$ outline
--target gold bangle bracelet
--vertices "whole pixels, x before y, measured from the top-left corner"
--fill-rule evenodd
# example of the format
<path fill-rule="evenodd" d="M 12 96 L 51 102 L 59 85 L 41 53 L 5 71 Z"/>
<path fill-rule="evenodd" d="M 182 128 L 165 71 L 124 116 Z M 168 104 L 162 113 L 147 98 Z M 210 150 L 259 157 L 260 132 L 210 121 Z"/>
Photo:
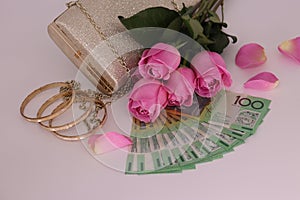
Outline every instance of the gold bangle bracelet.
<path fill-rule="evenodd" d="M 66 124 L 61 125 L 57 126 L 52 126 L 52 119 L 49 120 L 49 124 L 48 126 L 40 122 L 38 123 L 42 126 L 41 127 L 49 131 L 58 131 L 67 130 L 75 126 L 87 118 L 90 114 L 92 110 L 92 107 L 93 101 L 90 100 L 86 97 L 84 97 L 84 100 L 89 102 L 89 106 L 86 112 L 77 119 L 73 121 Z M 61 98 L 62 98 L 66 95 L 63 93 L 56 95 L 45 102 L 40 108 L 37 113 L 37 118 L 39 118 L 48 107 Z M 65 107 L 66 102 L 63 102 L 53 110 L 54 113 L 58 112 L 60 110 Z M 81 91 L 76 91 L 75 94 L 75 103 L 77 98 L 77 93 L 81 93 Z M 51 125 L 50 123 L 51 120 Z"/>
<path fill-rule="evenodd" d="M 97 99 L 92 98 L 88 98 L 89 100 L 93 100 L 95 104 L 95 109 L 97 109 L 96 107 L 98 106 L 99 108 L 104 110 L 104 114 L 103 117 L 98 125 L 91 130 L 86 133 L 74 136 L 64 135 L 55 131 L 51 132 L 58 138 L 67 141 L 76 141 L 83 140 L 93 135 L 98 128 L 102 127 L 105 122 L 107 118 L 107 112 L 106 105 L 101 101 Z M 52 120 L 50 120 L 49 123 L 50 127 L 52 124 Z M 58 107 L 57 109 L 59 109 Z"/>
<path fill-rule="evenodd" d="M 55 118 L 63 113 L 73 104 L 75 97 L 75 92 L 72 88 L 72 85 L 68 83 L 62 82 L 58 82 L 54 83 L 48 84 L 35 90 L 26 97 L 22 103 L 20 107 L 20 112 L 23 118 L 24 117 L 27 121 L 32 122 L 41 122 L 48 121 Z M 69 98 L 66 102 L 65 106 L 55 112 L 53 112 L 49 115 L 45 116 L 40 116 L 35 118 L 26 116 L 24 113 L 26 107 L 32 99 L 33 99 L 39 94 L 47 90 L 52 89 L 57 87 L 65 87 L 70 88 L 71 94 L 71 98 Z"/>

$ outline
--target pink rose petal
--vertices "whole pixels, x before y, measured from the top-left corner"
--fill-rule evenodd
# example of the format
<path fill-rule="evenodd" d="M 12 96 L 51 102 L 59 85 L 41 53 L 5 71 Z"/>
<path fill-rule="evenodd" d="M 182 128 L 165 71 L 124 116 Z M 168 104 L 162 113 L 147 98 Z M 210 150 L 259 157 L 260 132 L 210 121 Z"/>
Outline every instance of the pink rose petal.
<path fill-rule="evenodd" d="M 236 65 L 243 69 L 248 68 L 256 67 L 261 65 L 265 63 L 267 59 L 266 55 L 265 54 L 264 48 L 258 44 L 254 43 L 249 43 L 251 44 L 247 44 L 241 47 L 236 56 Z"/>
<path fill-rule="evenodd" d="M 278 46 L 278 50 L 284 55 L 289 57 L 295 60 L 300 63 L 300 37 L 296 37 L 298 38 L 291 39 L 284 42 Z"/>
<path fill-rule="evenodd" d="M 279 82 L 279 79 L 273 74 L 269 72 L 264 72 L 255 76 L 250 79 L 244 84 L 244 88 L 254 89 L 259 90 L 270 90 L 278 86 Z"/>
<path fill-rule="evenodd" d="M 107 132 L 109 133 L 93 135 L 89 139 L 88 144 L 89 144 L 91 149 L 97 154 L 102 154 L 106 153 L 131 145 L 132 143 L 131 139 L 121 134 L 113 132 Z"/>

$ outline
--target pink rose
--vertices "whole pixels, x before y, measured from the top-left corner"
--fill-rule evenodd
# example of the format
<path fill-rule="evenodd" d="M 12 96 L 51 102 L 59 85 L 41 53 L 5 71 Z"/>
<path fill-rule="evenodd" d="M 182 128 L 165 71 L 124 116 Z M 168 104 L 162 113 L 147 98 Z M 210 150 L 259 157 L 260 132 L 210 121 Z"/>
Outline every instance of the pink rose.
<path fill-rule="evenodd" d="M 131 114 L 138 119 L 147 123 L 155 121 L 159 115 L 161 111 L 161 110 L 165 108 L 167 104 L 167 98 L 168 94 L 165 88 L 162 84 L 162 83 L 156 80 L 151 79 L 142 79 L 135 84 L 129 99 L 128 108 Z"/>
<path fill-rule="evenodd" d="M 167 80 L 170 78 L 170 74 L 177 69 L 180 63 L 181 59 L 181 57 L 179 51 L 174 47 L 170 45 L 163 43 L 159 43 L 155 45 L 150 49 L 143 52 L 142 57 L 138 64 L 139 66 L 139 71 L 141 75 L 145 78 L 150 78 Z"/>
<path fill-rule="evenodd" d="M 226 87 L 230 87 L 232 83 L 231 74 L 226 70 L 226 65 L 222 57 L 218 54 L 214 52 L 203 51 L 199 53 L 192 59 L 191 64 L 196 74 L 195 85 L 196 85 L 195 92 L 200 96 L 209 98 L 214 96 L 221 90 L 223 85 Z"/>
<path fill-rule="evenodd" d="M 194 82 L 195 78 L 195 74 L 194 74 L 193 70 L 190 69 L 186 67 L 181 67 L 174 72 L 172 73 L 170 78 L 166 84 L 166 88 L 167 88 L 169 94 L 168 97 L 168 105 L 171 106 L 183 106 L 181 105 L 187 106 L 191 106 L 193 102 L 193 96 L 195 88 Z"/>

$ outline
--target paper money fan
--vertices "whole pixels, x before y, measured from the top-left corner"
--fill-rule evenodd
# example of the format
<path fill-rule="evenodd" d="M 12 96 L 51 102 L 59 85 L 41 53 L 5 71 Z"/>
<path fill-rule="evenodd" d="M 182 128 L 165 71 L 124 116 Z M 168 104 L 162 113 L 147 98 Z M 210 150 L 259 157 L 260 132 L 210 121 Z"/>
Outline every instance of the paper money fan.
<path fill-rule="evenodd" d="M 256 130 L 269 110 L 270 101 L 265 99 L 224 91 L 210 101 L 207 99 L 197 98 L 192 107 L 185 109 L 168 108 L 163 112 L 155 123 L 146 124 L 136 119 L 135 118 L 132 127 L 131 136 L 133 144 L 127 157 L 125 173 L 130 174 L 143 174 L 180 172 L 183 170 L 194 169 L 196 164 L 212 161 L 216 159 L 222 158 L 224 154 L 232 151 L 237 146 L 244 143 L 245 139 L 254 134 Z"/>
<path fill-rule="evenodd" d="M 95 159 L 112 169 L 130 174 L 178 173 L 186 170 L 195 169 L 196 165 L 201 163 L 208 162 L 221 158 L 228 152 L 232 152 L 235 147 L 243 143 L 249 137 L 254 134 L 269 110 L 270 101 L 265 99 L 254 97 L 248 95 L 235 93 L 227 91 L 223 91 L 211 100 L 195 96 L 193 105 L 188 108 L 181 108 L 167 107 L 155 122 L 147 124 L 136 119 L 125 113 L 121 112 L 127 104 L 127 98 L 123 97 L 112 105 L 110 116 L 114 116 L 114 120 L 109 120 L 99 134 L 114 130 L 131 138 L 132 142 L 131 146 L 104 154 L 98 155 L 93 152 L 86 141 L 82 141 L 86 148 Z"/>

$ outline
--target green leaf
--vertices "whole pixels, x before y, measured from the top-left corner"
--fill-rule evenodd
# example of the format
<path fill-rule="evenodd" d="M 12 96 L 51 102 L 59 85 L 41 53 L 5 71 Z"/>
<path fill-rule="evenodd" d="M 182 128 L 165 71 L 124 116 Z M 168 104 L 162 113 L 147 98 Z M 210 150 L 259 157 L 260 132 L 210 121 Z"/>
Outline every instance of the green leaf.
<path fill-rule="evenodd" d="M 190 8 L 186 7 L 187 6 L 183 3 L 182 5 L 184 6 L 182 8 L 179 12 L 180 15 L 184 15 L 188 10 Z"/>
<path fill-rule="evenodd" d="M 228 46 L 230 42 L 226 34 L 222 32 L 217 33 L 219 34 L 212 35 L 210 39 L 214 41 L 214 44 L 208 45 L 209 50 L 212 51 L 216 52 L 220 54 L 222 53 L 224 49 Z"/>
<path fill-rule="evenodd" d="M 194 19 L 193 20 L 190 16 L 186 15 L 183 15 L 185 16 L 182 16 L 183 21 L 189 32 L 191 37 L 194 39 L 197 39 L 199 35 L 203 35 L 203 30 L 204 30 L 202 26 L 198 20 Z"/>
<path fill-rule="evenodd" d="M 186 8 L 185 4 L 183 4 L 184 6 L 182 10 L 180 11 L 179 12 L 179 13 L 181 16 L 186 15 L 192 16 L 190 15 L 193 14 L 194 8 L 193 6 L 187 7 Z"/>
<path fill-rule="evenodd" d="M 229 27 L 228 26 L 228 24 L 226 23 L 222 23 L 222 27 L 225 28 Z"/>
<path fill-rule="evenodd" d="M 197 42 L 203 46 L 210 45 L 210 44 L 214 44 L 214 41 L 213 41 L 209 39 L 205 36 L 206 37 L 199 37 L 197 40 Z"/>
<path fill-rule="evenodd" d="M 216 23 L 222 23 L 218 15 L 216 15 L 218 14 L 212 11 L 210 11 L 208 12 L 210 16 L 209 19 L 211 22 Z"/>
<path fill-rule="evenodd" d="M 179 31 L 180 31 L 181 27 L 182 27 L 183 21 L 181 18 L 182 17 L 178 17 L 172 21 L 168 26 L 167 28 L 172 30 Z"/>
<path fill-rule="evenodd" d="M 213 44 L 208 44 L 207 47 L 210 51 L 213 51 L 218 53 L 222 53 L 224 49 L 228 46 L 230 42 L 229 38 L 231 38 L 234 44 L 237 40 L 238 39 L 234 36 L 229 35 L 223 32 L 222 29 L 225 23 L 217 23 L 207 22 L 203 24 L 204 29 L 204 33 L 209 39 L 210 40 L 214 42 Z"/>
<path fill-rule="evenodd" d="M 149 8 L 138 13 L 128 18 L 125 18 L 121 16 L 118 17 L 121 22 L 128 30 L 136 28 L 147 27 L 157 27 L 166 28 L 171 24 L 173 20 L 180 16 L 179 15 L 176 11 L 172 10 L 162 7 L 152 7 L 154 8 Z"/>
<path fill-rule="evenodd" d="M 226 33 L 223 33 L 227 35 L 226 36 L 232 39 L 232 42 L 233 44 L 237 42 L 238 40 L 236 36 L 230 35 Z"/>

